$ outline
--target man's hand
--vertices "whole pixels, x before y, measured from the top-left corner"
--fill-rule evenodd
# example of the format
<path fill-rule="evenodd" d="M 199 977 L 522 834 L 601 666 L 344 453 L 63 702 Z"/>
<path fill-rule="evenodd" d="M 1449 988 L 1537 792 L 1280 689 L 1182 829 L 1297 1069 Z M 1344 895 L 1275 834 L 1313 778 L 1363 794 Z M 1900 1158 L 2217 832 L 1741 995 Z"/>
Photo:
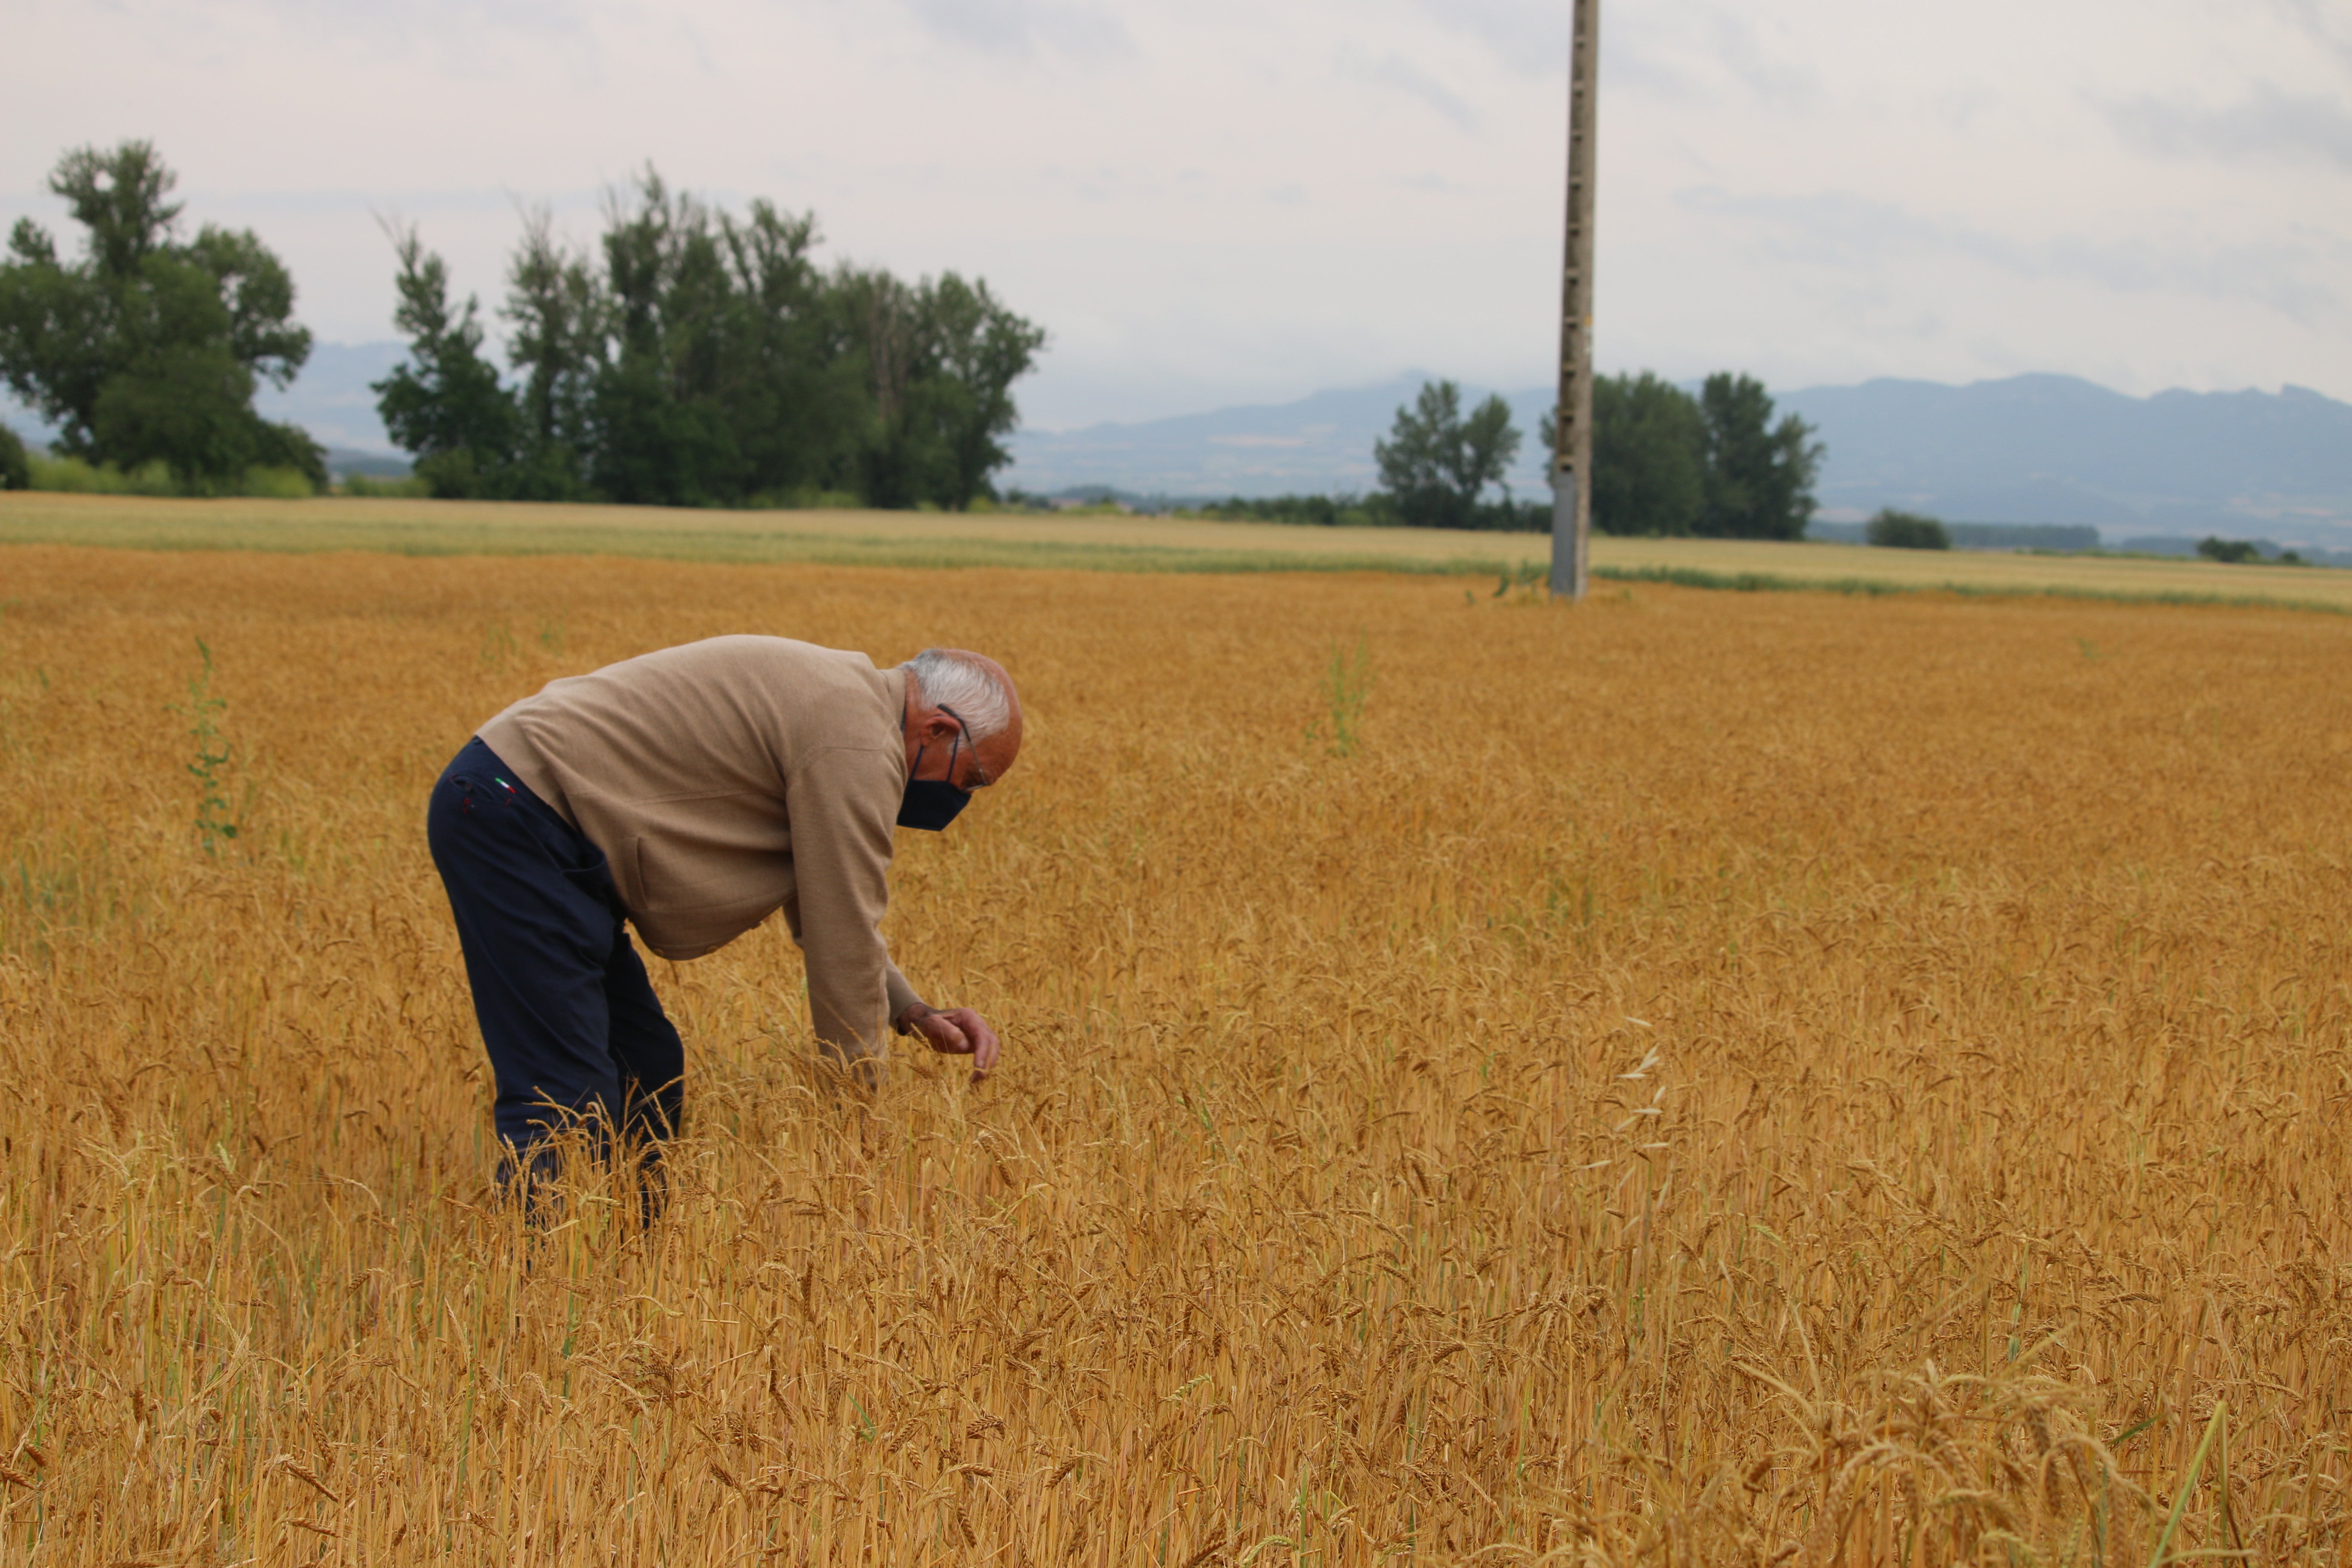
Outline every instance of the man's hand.
<path fill-rule="evenodd" d="M 1000 1048 L 999 1037 L 975 1010 L 965 1006 L 939 1012 L 919 1005 L 909 1008 L 899 1021 L 902 1030 L 920 1035 L 936 1053 L 973 1057 L 973 1081 L 980 1081 L 994 1069 Z"/>

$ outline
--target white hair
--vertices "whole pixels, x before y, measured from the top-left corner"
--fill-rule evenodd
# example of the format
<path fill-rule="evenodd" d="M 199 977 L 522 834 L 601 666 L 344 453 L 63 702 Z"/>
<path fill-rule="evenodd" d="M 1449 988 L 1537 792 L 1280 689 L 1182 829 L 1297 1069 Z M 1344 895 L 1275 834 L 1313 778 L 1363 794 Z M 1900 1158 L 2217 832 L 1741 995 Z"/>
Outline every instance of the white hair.
<path fill-rule="evenodd" d="M 934 647 L 923 650 L 908 662 L 924 700 L 929 706 L 948 708 L 965 723 L 968 738 L 976 744 L 1004 731 L 1013 720 L 1013 698 L 1009 680 L 979 659 L 957 651 Z"/>

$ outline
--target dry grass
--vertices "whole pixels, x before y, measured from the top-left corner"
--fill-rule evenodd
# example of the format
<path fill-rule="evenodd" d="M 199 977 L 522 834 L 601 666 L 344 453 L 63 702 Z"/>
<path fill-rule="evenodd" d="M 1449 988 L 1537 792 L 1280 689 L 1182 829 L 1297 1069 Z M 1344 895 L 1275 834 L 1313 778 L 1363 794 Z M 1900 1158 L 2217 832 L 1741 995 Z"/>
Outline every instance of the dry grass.
<path fill-rule="evenodd" d="M 1744 586 L 1743 578 L 1775 586 L 1822 585 L 1843 589 L 1946 590 L 1995 595 L 2052 595 L 2187 603 L 2274 603 L 2352 612 L 2352 571 L 2269 563 L 2223 564 L 2200 559 L 2038 555 L 2020 552 L 1916 551 L 1830 543 L 1684 539 L 1594 539 L 1592 555 L 1596 574 L 1636 581 L 1640 576 L 1692 574 Z"/>
<path fill-rule="evenodd" d="M 963 567 L 993 566 L 1165 572 L 1367 569 L 1465 574 L 1515 573 L 1549 561 L 1549 536 L 1385 528 L 1329 528 L 1150 518 L 922 514 L 899 511 L 750 511 L 370 499 L 193 500 L 0 491 L 0 543 L 84 543 L 142 549 L 361 550 L 417 554 L 605 553 L 674 560 Z M 1832 543 L 1598 537 L 1592 541 L 1591 563 L 1601 578 L 1683 577 L 1689 585 L 1880 588 L 2203 602 L 2272 602 L 2352 611 L 2352 571 L 2190 561 L 1901 551 Z"/>
<path fill-rule="evenodd" d="M 17 550 L 0 552 L 0 1560 L 14 1563 L 2140 1563 L 2192 1552 L 2334 1562 L 2344 1532 L 2352 1312 L 2346 1227 L 2347 621 L 2273 612 L 1628 590 L 1571 614 L 1412 578 L 1238 578 Z M 687 637 L 773 629 L 897 658 L 932 639 L 1000 651 L 1031 701 L 1030 754 L 946 837 L 903 847 L 892 935 L 917 982 L 1002 1021 L 1009 1066 L 984 1089 L 911 1059 L 863 1117 L 809 1086 L 795 956 L 772 931 L 656 977 L 689 1039 L 689 1118 L 670 1215 L 641 1234 L 589 1172 L 531 1260 L 486 1191 L 487 1077 L 420 827 L 426 784 L 478 720 L 549 676 Z M 200 849 L 188 709 L 200 636 L 213 650 L 233 842 Z M 1363 643 L 1373 681 L 1352 755 L 1307 738 L 1334 654 Z"/>
<path fill-rule="evenodd" d="M 994 565 L 1143 571 L 1244 571 L 1307 567 L 1492 572 L 1549 558 L 1549 536 L 1403 529 L 1325 528 L 1110 516 L 971 515 L 865 510 L 727 510 L 615 506 L 335 498 L 298 501 L 163 500 L 0 491 L 0 542 L 91 543 L 144 549 L 361 550 L 410 553 L 608 553 L 678 560 L 968 567 Z"/>

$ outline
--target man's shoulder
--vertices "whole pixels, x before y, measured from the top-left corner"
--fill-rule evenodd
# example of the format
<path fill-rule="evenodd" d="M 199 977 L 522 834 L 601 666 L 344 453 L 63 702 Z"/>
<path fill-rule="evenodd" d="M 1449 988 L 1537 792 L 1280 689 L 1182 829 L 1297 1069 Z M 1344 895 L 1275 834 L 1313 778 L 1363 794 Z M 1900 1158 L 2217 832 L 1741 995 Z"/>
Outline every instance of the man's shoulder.
<path fill-rule="evenodd" d="M 867 655 L 860 651 L 837 649 L 788 637 L 759 634 L 729 634 L 661 649 L 625 662 L 696 680 L 750 679 L 766 684 L 778 692 L 801 691 L 814 696 L 840 693 L 870 697 L 883 695 L 888 689 L 890 671 L 877 668 Z"/>
<path fill-rule="evenodd" d="M 747 719 L 757 729 L 779 723 L 807 743 L 885 743 L 902 710 L 904 688 L 898 671 L 877 669 L 866 654 L 774 636 L 735 633 L 664 647 L 610 663 L 580 676 L 558 679 L 493 719 L 494 727 L 513 719 L 540 725 L 648 725 L 679 742 L 740 731 Z"/>
<path fill-rule="evenodd" d="M 803 640 L 768 634 L 726 634 L 676 646 L 642 657 L 730 664 L 804 666 L 813 669 L 872 670 L 876 668 L 864 652 L 833 648 Z"/>
<path fill-rule="evenodd" d="M 877 668 L 867 655 L 781 637 L 746 634 L 709 638 L 677 650 L 693 660 L 696 675 L 723 688 L 735 688 L 744 709 L 781 713 L 790 723 L 803 747 L 880 746 L 894 735 L 903 701 L 903 689 L 895 671 Z"/>

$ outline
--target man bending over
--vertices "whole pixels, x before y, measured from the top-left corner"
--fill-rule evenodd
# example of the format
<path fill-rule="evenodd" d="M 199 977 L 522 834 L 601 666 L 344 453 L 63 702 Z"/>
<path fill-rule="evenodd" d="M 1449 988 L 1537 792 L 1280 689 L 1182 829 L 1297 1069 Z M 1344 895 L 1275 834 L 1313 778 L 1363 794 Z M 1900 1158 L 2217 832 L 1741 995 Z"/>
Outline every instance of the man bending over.
<path fill-rule="evenodd" d="M 781 910 L 805 958 L 809 1005 L 821 1053 L 869 1086 L 878 1078 L 883 1026 L 921 1036 L 933 1051 L 972 1056 L 976 1079 L 994 1068 L 1000 1041 L 976 1011 L 929 1007 L 893 964 L 877 925 L 886 910 L 894 826 L 940 831 L 978 789 L 1000 780 L 1019 754 L 1022 712 L 1010 679 L 994 660 L 964 650 L 929 648 L 904 666 L 877 671 L 866 656 L 772 637 L 729 636 L 674 647 L 556 681 L 493 717 L 448 764 L 429 798 L 428 841 L 454 912 L 478 1018 L 496 1079 L 496 1130 L 511 1160 L 536 1172 L 541 1144 L 570 1122 L 589 1121 L 600 1141 L 617 1134 L 651 1159 L 681 1122 L 683 1048 L 624 926 L 626 921 L 656 953 L 680 962 L 712 952 Z"/>

